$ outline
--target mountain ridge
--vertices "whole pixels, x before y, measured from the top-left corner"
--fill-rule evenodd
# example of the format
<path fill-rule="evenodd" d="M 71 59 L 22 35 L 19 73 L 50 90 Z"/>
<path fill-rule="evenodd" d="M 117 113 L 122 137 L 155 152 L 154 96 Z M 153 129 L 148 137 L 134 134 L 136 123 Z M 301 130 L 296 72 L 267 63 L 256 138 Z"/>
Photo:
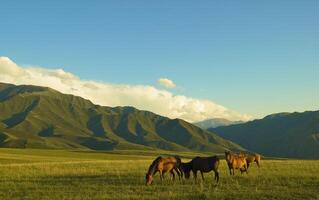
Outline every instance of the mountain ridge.
<path fill-rule="evenodd" d="M 127 149 L 162 149 L 175 151 L 194 151 L 221 152 L 226 149 L 233 150 L 239 150 L 243 148 L 233 142 L 225 140 L 215 134 L 201 129 L 181 119 L 170 119 L 148 111 L 142 111 L 132 107 L 111 107 L 95 105 L 90 101 L 81 97 L 67 94 L 63 94 L 53 89 L 39 86 L 19 85 L 0 83 L 0 147 L 30 148 L 80 148 L 98 150 Z"/>
<path fill-rule="evenodd" d="M 245 148 L 254 151 L 270 156 L 315 159 L 319 159 L 319 111 L 304 111 L 306 112 L 282 113 L 278 113 L 266 116 L 262 119 L 256 120 L 242 124 L 215 128 L 209 130 L 214 132 L 222 137 L 233 141 L 241 145 Z"/>

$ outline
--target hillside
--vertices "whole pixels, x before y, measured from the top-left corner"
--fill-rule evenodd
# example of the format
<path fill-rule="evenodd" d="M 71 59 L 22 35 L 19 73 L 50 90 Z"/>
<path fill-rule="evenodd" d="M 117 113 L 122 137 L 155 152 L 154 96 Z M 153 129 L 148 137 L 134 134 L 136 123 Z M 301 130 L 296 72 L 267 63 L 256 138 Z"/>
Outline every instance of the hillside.
<path fill-rule="evenodd" d="M 114 108 L 95 105 L 91 102 L 80 97 L 64 94 L 49 88 L 23 85 L 17 86 L 9 84 L 0 83 L 0 147 L 28 148 L 36 148 L 71 149 L 75 148 L 84 149 L 104 150 L 123 149 L 157 149 L 187 151 L 221 152 L 227 149 L 237 150 L 242 148 L 241 147 L 214 134 L 199 128 L 180 119 L 171 119 L 154 114 L 150 112 L 138 110 L 132 107 L 116 107 Z"/>
<path fill-rule="evenodd" d="M 221 118 L 212 118 L 214 119 L 209 119 L 202 121 L 194 123 L 197 126 L 203 129 L 216 128 L 222 126 L 227 126 L 235 124 L 240 124 L 245 122 L 241 121 L 233 121 Z"/>
<path fill-rule="evenodd" d="M 301 113 L 282 113 L 270 115 L 262 119 L 249 122 L 244 124 L 234 125 L 212 129 L 209 130 L 215 132 L 224 138 L 234 141 L 246 148 L 253 151 L 259 152 L 265 155 L 272 156 L 287 157 L 298 158 L 319 159 L 319 111 L 308 111 Z"/>

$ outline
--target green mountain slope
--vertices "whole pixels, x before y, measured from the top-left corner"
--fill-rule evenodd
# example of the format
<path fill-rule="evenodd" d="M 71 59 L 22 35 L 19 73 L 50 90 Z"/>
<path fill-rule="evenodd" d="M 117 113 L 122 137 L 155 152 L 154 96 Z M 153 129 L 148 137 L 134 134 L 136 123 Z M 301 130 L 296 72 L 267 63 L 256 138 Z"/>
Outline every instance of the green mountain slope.
<path fill-rule="evenodd" d="M 179 119 L 171 119 L 154 114 L 150 112 L 138 110 L 132 107 L 116 107 L 114 108 L 95 105 L 88 100 L 76 96 L 63 94 L 52 89 L 43 87 L 22 85 L 18 86 L 8 84 L 0 83 L 0 147 L 7 147 L 30 148 L 79 148 L 99 150 L 126 149 L 160 149 L 186 151 L 196 151 L 221 152 L 227 149 L 236 150 L 241 149 L 241 147 L 212 133 L 203 130 L 191 124 Z"/>
<path fill-rule="evenodd" d="M 262 119 L 253 121 L 243 124 L 227 126 L 228 127 L 220 127 L 210 130 L 215 132 L 224 138 L 234 141 L 246 148 L 253 151 L 259 152 L 265 155 L 272 156 L 289 157 L 300 158 L 319 159 L 319 111 L 307 111 L 309 112 L 297 113 L 282 113 L 270 115 Z"/>

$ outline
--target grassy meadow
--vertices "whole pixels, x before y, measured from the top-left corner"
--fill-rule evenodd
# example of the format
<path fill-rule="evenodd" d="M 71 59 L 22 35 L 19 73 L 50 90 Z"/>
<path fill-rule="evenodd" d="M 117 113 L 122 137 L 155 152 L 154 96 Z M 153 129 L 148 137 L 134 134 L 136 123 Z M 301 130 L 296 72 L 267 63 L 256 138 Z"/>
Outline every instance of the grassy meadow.
<path fill-rule="evenodd" d="M 159 154 L 163 155 L 170 154 L 169 152 L 118 151 L 112 152 L 77 151 L 23 149 L 0 149 L 0 199 L 118 199 L 206 199 L 319 199 L 319 161 L 303 160 L 263 160 L 260 170 L 255 164 L 251 167 L 248 175 L 240 175 L 239 171 L 233 178 L 228 173 L 225 161 L 221 160 L 220 173 L 221 178 L 218 187 L 213 181 L 213 173 L 205 175 L 206 179 L 203 183 L 200 178 L 197 183 L 192 180 L 171 182 L 167 173 L 165 182 L 161 183 L 157 175 L 152 186 L 145 186 L 145 174 L 151 161 Z M 185 161 L 194 156 L 192 153 L 180 153 Z"/>

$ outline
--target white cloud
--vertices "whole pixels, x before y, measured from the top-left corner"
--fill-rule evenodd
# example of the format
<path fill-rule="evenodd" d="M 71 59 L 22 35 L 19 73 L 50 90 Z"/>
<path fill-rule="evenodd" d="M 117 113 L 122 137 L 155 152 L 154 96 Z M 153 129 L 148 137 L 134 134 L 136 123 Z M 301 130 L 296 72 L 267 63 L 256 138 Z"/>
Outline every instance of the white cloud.
<path fill-rule="evenodd" d="M 3 82 L 17 84 L 29 84 L 50 87 L 64 93 L 76 95 L 86 98 L 97 104 L 107 106 L 133 106 L 139 109 L 152 111 L 158 114 L 172 118 L 180 118 L 190 122 L 200 121 L 211 118 L 225 118 L 231 120 L 248 120 L 252 118 L 248 115 L 244 115 L 228 109 L 209 100 L 202 100 L 180 95 L 174 95 L 170 92 L 165 90 L 160 90 L 152 86 L 138 85 L 123 85 L 83 80 L 73 74 L 60 69 L 52 70 L 43 68 L 25 67 L 19 66 L 8 58 L 6 57 L 0 57 L 0 82 Z"/>
<path fill-rule="evenodd" d="M 176 87 L 176 85 L 172 80 L 165 78 L 160 78 L 157 82 L 158 84 L 167 88 L 170 88 L 171 89 Z"/>

